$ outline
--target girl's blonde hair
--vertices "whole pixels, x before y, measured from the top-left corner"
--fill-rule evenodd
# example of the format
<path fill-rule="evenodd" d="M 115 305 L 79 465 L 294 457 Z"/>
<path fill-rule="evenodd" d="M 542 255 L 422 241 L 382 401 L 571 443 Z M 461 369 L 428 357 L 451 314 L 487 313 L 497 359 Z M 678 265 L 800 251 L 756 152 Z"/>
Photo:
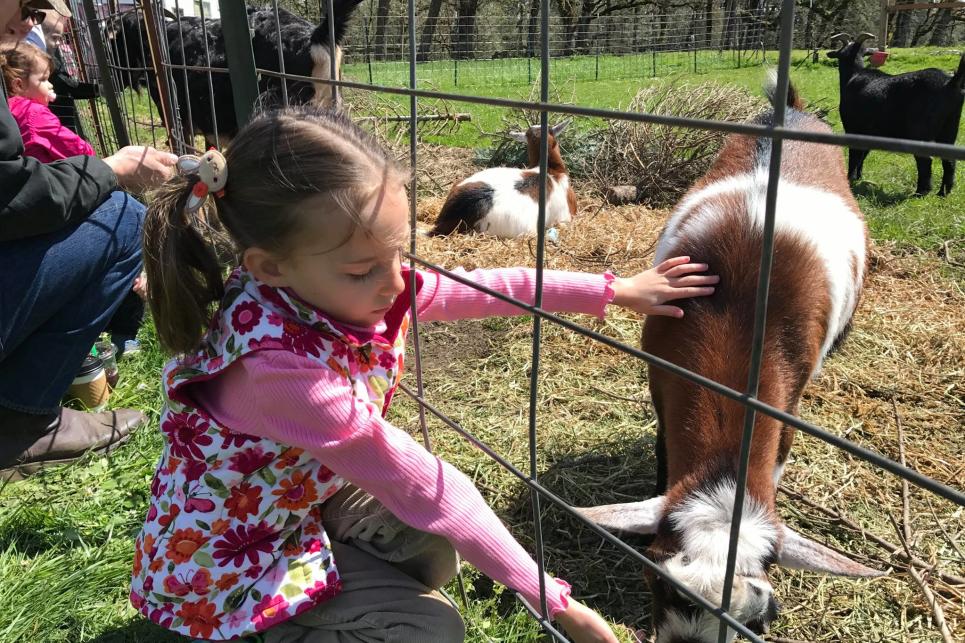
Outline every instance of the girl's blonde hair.
<path fill-rule="evenodd" d="M 16 78 L 25 83 L 32 72 L 45 69 L 49 72 L 53 70 L 53 63 L 51 57 L 37 47 L 25 42 L 20 42 L 16 46 L 0 49 L 0 65 L 3 71 L 3 78 L 7 94 L 14 95 L 13 82 Z"/>
<path fill-rule="evenodd" d="M 232 252 L 236 261 L 246 248 L 257 247 L 284 255 L 308 217 L 334 216 L 328 208 L 300 208 L 306 200 L 325 197 L 353 219 L 356 226 L 364 226 L 360 210 L 375 193 L 393 184 L 403 187 L 406 175 L 375 139 L 342 114 L 319 107 L 307 105 L 266 112 L 254 117 L 232 140 L 225 151 L 227 182 L 221 195 L 211 195 L 206 207 L 192 214 L 185 212 L 185 204 L 199 177 L 177 175 L 155 192 L 144 221 L 144 261 L 149 285 L 149 300 L 160 342 L 169 351 L 180 353 L 195 351 L 211 313 L 212 304 L 223 297 L 225 246 Z"/>

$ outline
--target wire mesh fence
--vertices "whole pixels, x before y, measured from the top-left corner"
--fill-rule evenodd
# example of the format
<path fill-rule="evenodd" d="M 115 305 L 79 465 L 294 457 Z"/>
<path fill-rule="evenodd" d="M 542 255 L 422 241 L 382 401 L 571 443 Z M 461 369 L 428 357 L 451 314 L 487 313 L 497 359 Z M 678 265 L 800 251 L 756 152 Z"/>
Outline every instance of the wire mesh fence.
<path fill-rule="evenodd" d="M 372 15 L 356 21 L 345 40 L 344 79 L 314 78 L 285 67 L 279 18 L 285 14 L 276 1 L 264 11 L 274 12 L 275 57 L 245 68 L 226 57 L 225 43 L 234 37 L 249 41 L 248 24 L 221 25 L 222 39 L 210 38 L 203 18 L 165 17 L 161 2 L 146 2 L 124 12 L 73 0 L 77 15 L 86 16 L 71 37 L 83 78 L 99 78 L 111 90 L 103 101 L 92 101 L 86 117 L 103 151 L 125 142 L 168 146 L 177 152 L 194 151 L 207 144 L 224 146 L 245 114 L 236 114 L 239 79 L 260 77 L 259 91 L 277 94 L 263 103 L 287 104 L 312 100 L 333 87 L 374 92 L 408 99 L 410 162 L 417 169 L 423 161 L 418 154 L 420 98 L 538 111 L 543 132 L 539 168 L 542 177 L 547 176 L 547 131 L 549 114 L 565 114 L 697 128 L 767 137 L 773 141 L 764 226 L 764 237 L 748 388 L 733 389 L 541 308 L 544 266 L 546 182 L 540 181 L 540 219 L 535 245 L 537 296 L 532 305 L 490 290 L 421 256 L 416 228 L 417 172 L 410 185 L 411 235 L 408 257 L 413 265 L 422 266 L 515 305 L 533 315 L 528 421 L 529 470 L 516 466 L 454 419 L 427 391 L 422 378 L 419 323 L 413 308 L 414 380 L 401 388 L 418 404 L 422 433 L 429 447 L 428 413 L 522 481 L 531 492 L 535 554 L 541 573 L 544 566 L 541 502 L 548 502 L 585 523 L 568 502 L 539 482 L 538 403 L 543 323 L 550 324 L 614 349 L 621 355 L 673 373 L 745 406 L 746 410 L 722 603 L 713 605 L 620 538 L 589 522 L 587 528 L 675 586 L 682 595 L 720 620 L 718 640 L 726 641 L 728 628 L 754 641 L 764 640 L 728 612 L 755 414 L 766 415 L 962 507 L 965 494 L 857 443 L 763 402 L 756 395 L 763 357 L 763 336 L 773 247 L 775 211 L 782 141 L 788 139 L 965 159 L 961 147 L 914 141 L 805 131 L 785 127 L 781 115 L 772 126 L 723 122 L 550 103 L 550 81 L 613 78 L 658 75 L 657 60 L 666 68 L 671 55 L 681 55 L 680 66 L 706 68 L 714 58 L 736 65 L 753 63 L 770 47 L 779 47 L 776 115 L 785 114 L 794 26 L 794 2 L 783 2 L 778 33 L 767 31 L 763 18 L 738 14 L 684 12 L 661 14 L 637 13 L 634 22 L 617 15 L 577 30 L 550 12 L 548 0 L 541 0 L 538 15 L 476 24 L 471 50 L 459 39 L 466 27 L 451 19 L 439 19 L 432 28 L 431 45 L 420 49 L 429 21 L 417 21 L 413 0 L 409 1 L 407 15 L 388 17 L 382 44 L 374 36 Z M 507 82 L 540 82 L 538 101 L 515 100 L 455 91 L 473 80 L 503 79 Z M 566 638 L 546 619 L 545 590 L 540 605 L 525 605 L 549 636 L 565 642 Z M 435 74 L 453 75 L 451 85 L 437 81 Z M 585 66 L 580 72 L 566 66 L 575 59 Z"/>
<path fill-rule="evenodd" d="M 637 11 L 631 14 L 603 16 L 591 22 L 554 15 L 550 21 L 549 57 L 554 60 L 554 81 L 613 80 L 654 77 L 682 70 L 703 71 L 761 64 L 767 48 L 774 45 L 769 21 L 745 11 L 655 13 L 651 11 Z M 419 38 L 415 56 L 421 77 L 437 86 L 464 87 L 478 85 L 531 84 L 539 72 L 538 33 L 528 19 L 491 16 L 470 19 L 449 16 L 419 20 L 415 29 Z M 374 84 L 403 85 L 408 68 L 408 26 L 406 16 L 368 16 L 354 22 L 344 43 L 346 77 Z"/>

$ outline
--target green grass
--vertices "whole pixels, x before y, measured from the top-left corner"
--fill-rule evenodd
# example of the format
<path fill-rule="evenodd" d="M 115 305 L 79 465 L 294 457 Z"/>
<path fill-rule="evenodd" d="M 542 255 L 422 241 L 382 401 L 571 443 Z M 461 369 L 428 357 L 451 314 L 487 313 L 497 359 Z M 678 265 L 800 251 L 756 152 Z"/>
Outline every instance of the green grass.
<path fill-rule="evenodd" d="M 164 360 L 148 323 L 141 334 L 144 351 L 121 361 L 121 381 L 110 402 L 113 407 L 136 407 L 149 413 L 150 424 L 113 456 L 94 458 L 0 489 L 0 641 L 57 642 L 185 641 L 146 622 L 127 603 L 133 541 L 147 508 L 149 484 L 163 440 L 156 428 L 161 402 L 159 374 Z M 443 370 L 427 371 L 427 388 L 439 399 L 459 408 L 461 421 L 519 466 L 526 468 L 525 427 L 529 321 L 495 320 L 480 324 L 480 336 L 506 338 L 506 351 L 466 360 L 472 376 L 458 386 L 444 377 Z M 548 448 L 540 452 L 540 467 L 591 452 L 621 454 L 640 436 L 641 407 L 599 395 L 601 387 L 619 396 L 633 396 L 639 387 L 639 372 L 614 358 L 604 374 L 575 361 L 571 372 L 589 383 L 579 398 L 565 405 L 551 393 L 564 373 L 544 370 L 541 408 L 549 417 L 539 426 Z M 907 250 L 935 254 L 945 242 L 965 239 L 965 185 L 960 185 L 950 198 L 913 198 L 915 164 L 910 156 L 873 152 L 865 165 L 866 181 L 855 188 L 876 241 L 892 241 Z M 627 69 L 628 59 L 602 58 L 600 81 L 594 81 L 595 59 L 554 62 L 553 77 L 571 76 L 552 89 L 567 102 L 611 108 L 624 107 L 637 90 L 652 81 L 645 72 L 639 79 L 612 78 Z M 471 603 L 467 608 L 470 641 L 536 641 L 540 630 L 508 596 L 472 571 L 466 572 Z M 524 524 L 526 496 L 502 481 L 509 477 L 458 437 L 435 424 L 433 434 L 437 450 L 478 481 L 488 498 L 511 523 Z M 487 69 L 461 63 L 460 86 L 454 86 L 451 66 L 420 67 L 420 84 L 446 90 L 525 99 L 532 92 L 521 61 L 494 61 L 513 70 L 502 85 L 492 85 Z M 829 119 L 838 131 L 836 70 L 830 65 L 805 63 L 794 68 L 792 78 L 809 103 L 829 109 Z M 506 112 L 494 108 L 464 104 L 456 110 L 472 112 L 473 122 L 452 133 L 433 137 L 433 142 L 468 147 L 490 144 L 479 132 L 498 132 Z M 705 80 L 739 84 L 756 93 L 763 79 L 762 69 L 758 67 L 668 72 L 654 82 L 697 82 Z M 931 65 L 952 70 L 955 55 L 934 55 L 924 50 L 893 50 L 887 69 L 894 72 Z M 572 526 L 555 512 L 554 544 L 593 556 L 599 553 L 598 539 L 571 539 Z M 634 343 L 639 322 L 619 315 L 597 323 L 597 329 Z M 400 426 L 417 427 L 415 406 L 401 398 L 390 415 Z M 552 328 L 543 331 L 553 341 L 570 342 L 573 353 L 587 350 L 585 341 Z M 642 582 L 618 588 L 634 606 L 648 599 Z M 568 488 L 564 476 L 556 490 L 574 501 L 590 499 L 582 488 Z M 375 82 L 404 83 L 406 71 L 385 68 Z M 501 387 L 498 408 L 477 403 L 492 387 Z M 139 121 L 147 122 L 146 96 L 133 98 Z M 140 125 L 136 136 L 143 143 L 152 141 L 150 129 Z M 568 354 L 544 353 L 544 363 L 566 360 Z M 364 79 L 364 66 L 347 69 L 348 76 Z M 457 328 L 438 332 L 439 342 L 461 331 Z M 880 596 L 876 614 L 889 607 L 889 597 Z M 507 421 L 506 408 L 521 410 Z M 554 568 L 567 558 L 557 553 Z M 858 640 L 854 631 L 840 640 Z M 841 584 L 845 597 L 851 585 Z M 458 597 L 455 584 L 447 589 Z M 639 574 L 634 565 L 626 574 Z"/>

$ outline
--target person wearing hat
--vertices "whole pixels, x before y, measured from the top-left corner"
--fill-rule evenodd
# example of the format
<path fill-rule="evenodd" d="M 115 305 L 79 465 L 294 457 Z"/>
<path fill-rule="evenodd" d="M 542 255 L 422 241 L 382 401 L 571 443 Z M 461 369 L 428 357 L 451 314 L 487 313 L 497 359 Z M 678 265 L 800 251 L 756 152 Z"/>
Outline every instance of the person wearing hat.
<path fill-rule="evenodd" d="M 4 23 L 5 27 L 0 36 L 0 45 L 9 46 L 24 40 L 33 44 L 46 51 L 46 47 L 40 27 L 49 13 L 58 15 L 64 18 L 71 18 L 71 13 L 64 0 L 35 0 L 31 2 L 24 1 L 20 3 L 21 14 Z"/>
<path fill-rule="evenodd" d="M 172 175 L 176 156 L 149 147 L 129 146 L 103 159 L 87 156 L 73 157 L 45 164 L 25 156 L 18 126 L 10 113 L 5 92 L 0 88 L 0 481 L 19 479 L 47 465 L 72 461 L 92 449 L 103 453 L 124 440 L 145 419 L 141 412 L 125 409 L 90 414 L 60 407 L 60 402 L 88 351 L 141 272 L 141 234 L 145 207 L 121 189 L 137 192 L 160 184 Z M 19 33 L 23 23 L 42 19 L 35 12 L 48 10 L 70 15 L 63 0 L 0 0 L 0 22 L 6 35 Z M 12 46 L 33 46 L 16 40 Z"/>

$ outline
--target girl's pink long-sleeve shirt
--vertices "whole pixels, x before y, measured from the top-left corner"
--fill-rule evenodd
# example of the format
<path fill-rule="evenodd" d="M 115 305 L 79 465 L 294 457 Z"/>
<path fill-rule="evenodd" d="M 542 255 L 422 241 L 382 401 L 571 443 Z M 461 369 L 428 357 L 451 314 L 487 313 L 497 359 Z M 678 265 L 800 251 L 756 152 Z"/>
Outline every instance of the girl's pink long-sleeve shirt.
<path fill-rule="evenodd" d="M 425 449 L 408 434 L 386 421 L 372 405 L 358 402 L 345 379 L 306 358 L 282 351 L 259 351 L 243 356 L 214 379 L 191 385 L 189 395 L 221 424 L 242 432 L 306 449 L 340 476 L 371 494 L 403 522 L 415 528 L 446 537 L 466 560 L 493 579 L 519 591 L 534 608 L 539 609 L 539 578 L 536 563 L 492 511 L 469 478 Z M 449 320 L 525 314 L 521 309 L 435 273 L 421 272 L 424 282 L 417 298 L 418 318 L 423 321 Z M 544 271 L 542 307 L 548 311 L 586 313 L 601 317 L 613 297 L 612 276 Z M 528 268 L 478 270 L 463 274 L 475 282 L 530 304 L 534 303 L 535 271 Z M 569 584 L 546 577 L 547 604 L 551 616 L 566 608 Z"/>
<path fill-rule="evenodd" d="M 58 117 L 46 106 L 21 96 L 11 96 L 8 102 L 10 110 L 19 127 L 24 146 L 24 155 L 45 163 L 79 155 L 94 156 L 95 152 L 89 143 L 62 124 Z"/>

